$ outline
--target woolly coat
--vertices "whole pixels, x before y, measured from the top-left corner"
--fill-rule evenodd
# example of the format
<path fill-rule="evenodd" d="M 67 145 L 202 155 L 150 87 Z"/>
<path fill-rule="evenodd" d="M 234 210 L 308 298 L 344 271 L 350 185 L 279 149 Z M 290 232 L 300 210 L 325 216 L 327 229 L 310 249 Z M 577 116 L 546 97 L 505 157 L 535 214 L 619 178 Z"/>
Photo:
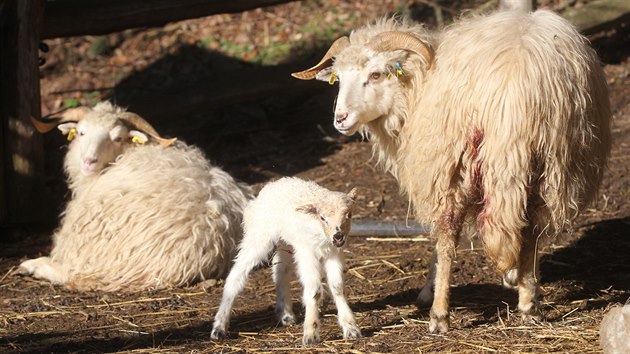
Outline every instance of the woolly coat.
<path fill-rule="evenodd" d="M 132 147 L 98 175 L 74 180 L 70 186 L 73 194 L 63 214 L 61 225 L 54 235 L 54 244 L 51 256 L 53 261 L 66 267 L 69 273 L 69 285 L 79 289 L 96 288 L 108 291 L 179 286 L 210 278 L 218 278 L 227 274 L 242 234 L 241 226 L 242 212 L 251 195 L 249 188 L 237 182 L 223 170 L 210 164 L 199 149 L 177 141 L 173 146 L 165 148 L 154 145 Z M 66 169 L 73 164 L 66 162 Z"/>

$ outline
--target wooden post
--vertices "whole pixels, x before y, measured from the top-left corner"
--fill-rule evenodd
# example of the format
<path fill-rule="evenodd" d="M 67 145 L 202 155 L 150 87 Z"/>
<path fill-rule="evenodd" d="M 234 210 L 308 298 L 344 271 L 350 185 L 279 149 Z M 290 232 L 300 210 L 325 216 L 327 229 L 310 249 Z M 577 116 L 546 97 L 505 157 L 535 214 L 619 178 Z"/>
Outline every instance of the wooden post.
<path fill-rule="evenodd" d="M 43 153 L 42 136 L 35 131 L 30 121 L 31 117 L 40 118 L 40 84 L 38 60 L 39 30 L 43 13 L 44 0 L 5 0 L 0 5 L 0 87 L 1 120 L 0 131 L 0 143 L 2 163 L 0 169 L 0 225 L 14 225 L 42 221 L 46 216 L 42 213 L 46 209 L 44 204 Z"/>

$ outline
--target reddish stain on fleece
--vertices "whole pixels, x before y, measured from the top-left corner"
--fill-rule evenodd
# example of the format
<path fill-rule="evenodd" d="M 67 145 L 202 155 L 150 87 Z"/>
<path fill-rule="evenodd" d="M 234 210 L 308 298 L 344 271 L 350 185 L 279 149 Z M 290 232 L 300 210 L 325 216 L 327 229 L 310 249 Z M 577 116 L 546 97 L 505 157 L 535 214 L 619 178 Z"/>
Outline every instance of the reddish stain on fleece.
<path fill-rule="evenodd" d="M 477 227 L 481 236 L 483 236 L 482 230 L 487 217 L 487 200 L 483 184 L 482 162 L 479 156 L 480 152 L 480 148 L 484 138 L 484 133 L 482 129 L 474 128 L 468 139 L 468 144 L 470 148 L 469 161 L 473 167 L 471 171 L 471 195 L 479 201 L 477 202 L 482 208 L 477 217 Z"/>

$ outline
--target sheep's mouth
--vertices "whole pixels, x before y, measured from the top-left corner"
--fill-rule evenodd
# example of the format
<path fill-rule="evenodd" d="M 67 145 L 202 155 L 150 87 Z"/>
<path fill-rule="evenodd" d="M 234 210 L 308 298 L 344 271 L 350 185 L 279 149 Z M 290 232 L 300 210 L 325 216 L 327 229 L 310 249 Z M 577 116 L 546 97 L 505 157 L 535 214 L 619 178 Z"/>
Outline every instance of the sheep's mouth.
<path fill-rule="evenodd" d="M 99 172 L 99 168 L 96 166 L 82 166 L 81 170 L 82 174 L 86 176 L 90 176 L 98 173 Z"/>

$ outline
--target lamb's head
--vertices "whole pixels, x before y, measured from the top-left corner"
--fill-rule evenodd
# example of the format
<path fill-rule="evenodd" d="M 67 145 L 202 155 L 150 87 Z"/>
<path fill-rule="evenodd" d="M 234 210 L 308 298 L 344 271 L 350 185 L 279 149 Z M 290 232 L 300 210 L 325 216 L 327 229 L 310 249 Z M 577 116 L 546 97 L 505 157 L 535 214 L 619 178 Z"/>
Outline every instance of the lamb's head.
<path fill-rule="evenodd" d="M 302 80 L 316 79 L 332 83 L 339 81 L 339 90 L 334 115 L 334 127 L 343 134 L 351 135 L 358 131 L 362 126 L 381 117 L 389 115 L 397 105 L 406 100 L 405 90 L 408 90 L 413 75 L 423 75 L 429 69 L 433 60 L 433 51 L 429 45 L 415 34 L 398 30 L 389 30 L 396 27 L 395 21 L 384 21 L 373 28 L 369 26 L 354 32 L 349 37 L 342 37 L 336 40 L 320 62 L 311 68 L 291 75 Z"/>
<path fill-rule="evenodd" d="M 33 121 L 37 129 L 41 132 L 45 132 L 57 127 L 71 141 L 67 155 L 65 165 L 70 177 L 75 177 L 79 175 L 88 176 L 97 174 L 105 168 L 134 144 L 141 144 L 153 142 L 166 146 L 172 144 L 176 139 L 164 139 L 143 119 L 137 115 L 115 106 L 108 102 L 98 103 L 94 108 L 80 107 L 66 110 L 59 114 L 59 118 L 52 122 Z"/>
<path fill-rule="evenodd" d="M 321 200 L 315 204 L 308 204 L 297 207 L 296 211 L 310 215 L 318 220 L 322 228 L 324 236 L 336 247 L 341 247 L 345 244 L 346 238 L 350 232 L 352 212 L 357 191 L 354 187 L 350 192 L 346 194 L 341 192 L 329 192 L 325 200 Z"/>

